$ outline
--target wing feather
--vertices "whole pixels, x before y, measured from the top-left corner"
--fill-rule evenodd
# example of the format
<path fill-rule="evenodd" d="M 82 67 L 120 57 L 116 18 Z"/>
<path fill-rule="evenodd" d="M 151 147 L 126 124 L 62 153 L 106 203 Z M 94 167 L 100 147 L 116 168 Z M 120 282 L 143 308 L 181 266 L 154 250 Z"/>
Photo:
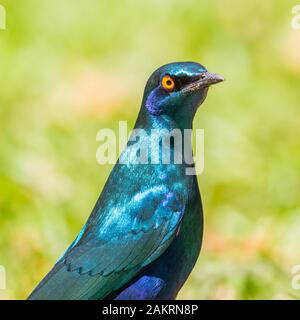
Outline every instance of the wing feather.
<path fill-rule="evenodd" d="M 29 298 L 34 299 L 100 299 L 122 286 L 141 270 L 144 266 L 150 263 L 163 253 L 175 237 L 185 210 L 186 200 L 182 192 L 168 190 L 166 186 L 158 186 L 138 193 L 128 204 L 126 208 L 115 208 L 101 216 L 101 225 L 89 225 L 89 220 L 81 236 L 66 252 L 46 277 L 35 290 Z M 93 238 L 89 236 L 95 234 Z"/>

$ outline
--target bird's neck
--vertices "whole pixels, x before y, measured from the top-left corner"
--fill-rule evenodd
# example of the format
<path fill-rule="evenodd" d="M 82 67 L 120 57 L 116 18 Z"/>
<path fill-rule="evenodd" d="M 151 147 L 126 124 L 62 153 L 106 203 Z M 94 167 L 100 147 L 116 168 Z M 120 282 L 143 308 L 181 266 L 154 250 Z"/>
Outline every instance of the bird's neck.
<path fill-rule="evenodd" d="M 134 129 L 144 130 L 146 138 L 139 139 L 136 143 L 145 146 L 158 146 L 156 150 L 158 155 L 158 163 L 163 163 L 164 161 L 162 155 L 170 151 L 170 164 L 174 164 L 178 163 L 176 159 L 182 159 L 180 163 L 184 165 L 192 166 L 194 165 L 192 151 L 191 132 L 192 134 L 192 120 L 182 119 L 179 121 L 166 115 L 152 115 L 147 112 L 140 111 Z M 169 149 L 165 149 L 166 144 Z"/>
<path fill-rule="evenodd" d="M 137 119 L 135 126 L 136 129 L 143 129 L 147 131 L 154 129 L 166 129 L 170 131 L 174 129 L 178 129 L 183 132 L 186 129 L 192 129 L 193 115 L 190 117 L 185 116 L 183 117 L 179 115 L 178 117 L 171 117 L 167 114 L 153 115 L 148 112 L 145 108 L 141 108 L 140 112 Z"/>

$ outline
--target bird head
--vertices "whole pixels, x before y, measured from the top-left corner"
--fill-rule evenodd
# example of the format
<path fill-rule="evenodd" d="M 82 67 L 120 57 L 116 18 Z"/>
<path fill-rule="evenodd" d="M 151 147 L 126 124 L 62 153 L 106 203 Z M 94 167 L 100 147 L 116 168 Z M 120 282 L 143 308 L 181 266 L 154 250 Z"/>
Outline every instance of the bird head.
<path fill-rule="evenodd" d="M 192 120 L 197 109 L 202 103 L 205 100 L 209 86 L 220 82 L 224 80 L 222 76 L 208 72 L 206 68 L 199 63 L 189 62 L 179 62 L 165 65 L 156 70 L 150 77 L 146 85 L 144 94 L 143 105 L 147 112 L 155 116 L 163 116 L 168 117 L 176 121 L 183 121 L 186 119 Z"/>

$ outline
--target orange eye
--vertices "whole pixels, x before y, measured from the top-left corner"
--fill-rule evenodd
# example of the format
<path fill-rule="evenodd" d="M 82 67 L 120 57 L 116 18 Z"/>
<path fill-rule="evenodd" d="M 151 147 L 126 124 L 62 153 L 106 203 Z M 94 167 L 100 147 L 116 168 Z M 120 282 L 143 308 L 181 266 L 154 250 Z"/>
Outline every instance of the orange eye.
<path fill-rule="evenodd" d="M 161 83 L 163 88 L 168 91 L 172 91 L 173 90 L 175 86 L 175 82 L 174 81 L 169 75 L 165 75 L 162 79 Z"/>

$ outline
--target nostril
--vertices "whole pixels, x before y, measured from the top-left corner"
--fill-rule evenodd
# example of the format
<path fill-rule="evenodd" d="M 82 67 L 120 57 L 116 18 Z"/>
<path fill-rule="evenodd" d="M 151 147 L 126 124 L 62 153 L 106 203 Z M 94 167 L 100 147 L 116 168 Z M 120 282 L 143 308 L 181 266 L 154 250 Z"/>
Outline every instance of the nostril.
<path fill-rule="evenodd" d="M 205 74 L 201 74 L 200 77 L 200 79 L 203 79 L 207 76 Z"/>

